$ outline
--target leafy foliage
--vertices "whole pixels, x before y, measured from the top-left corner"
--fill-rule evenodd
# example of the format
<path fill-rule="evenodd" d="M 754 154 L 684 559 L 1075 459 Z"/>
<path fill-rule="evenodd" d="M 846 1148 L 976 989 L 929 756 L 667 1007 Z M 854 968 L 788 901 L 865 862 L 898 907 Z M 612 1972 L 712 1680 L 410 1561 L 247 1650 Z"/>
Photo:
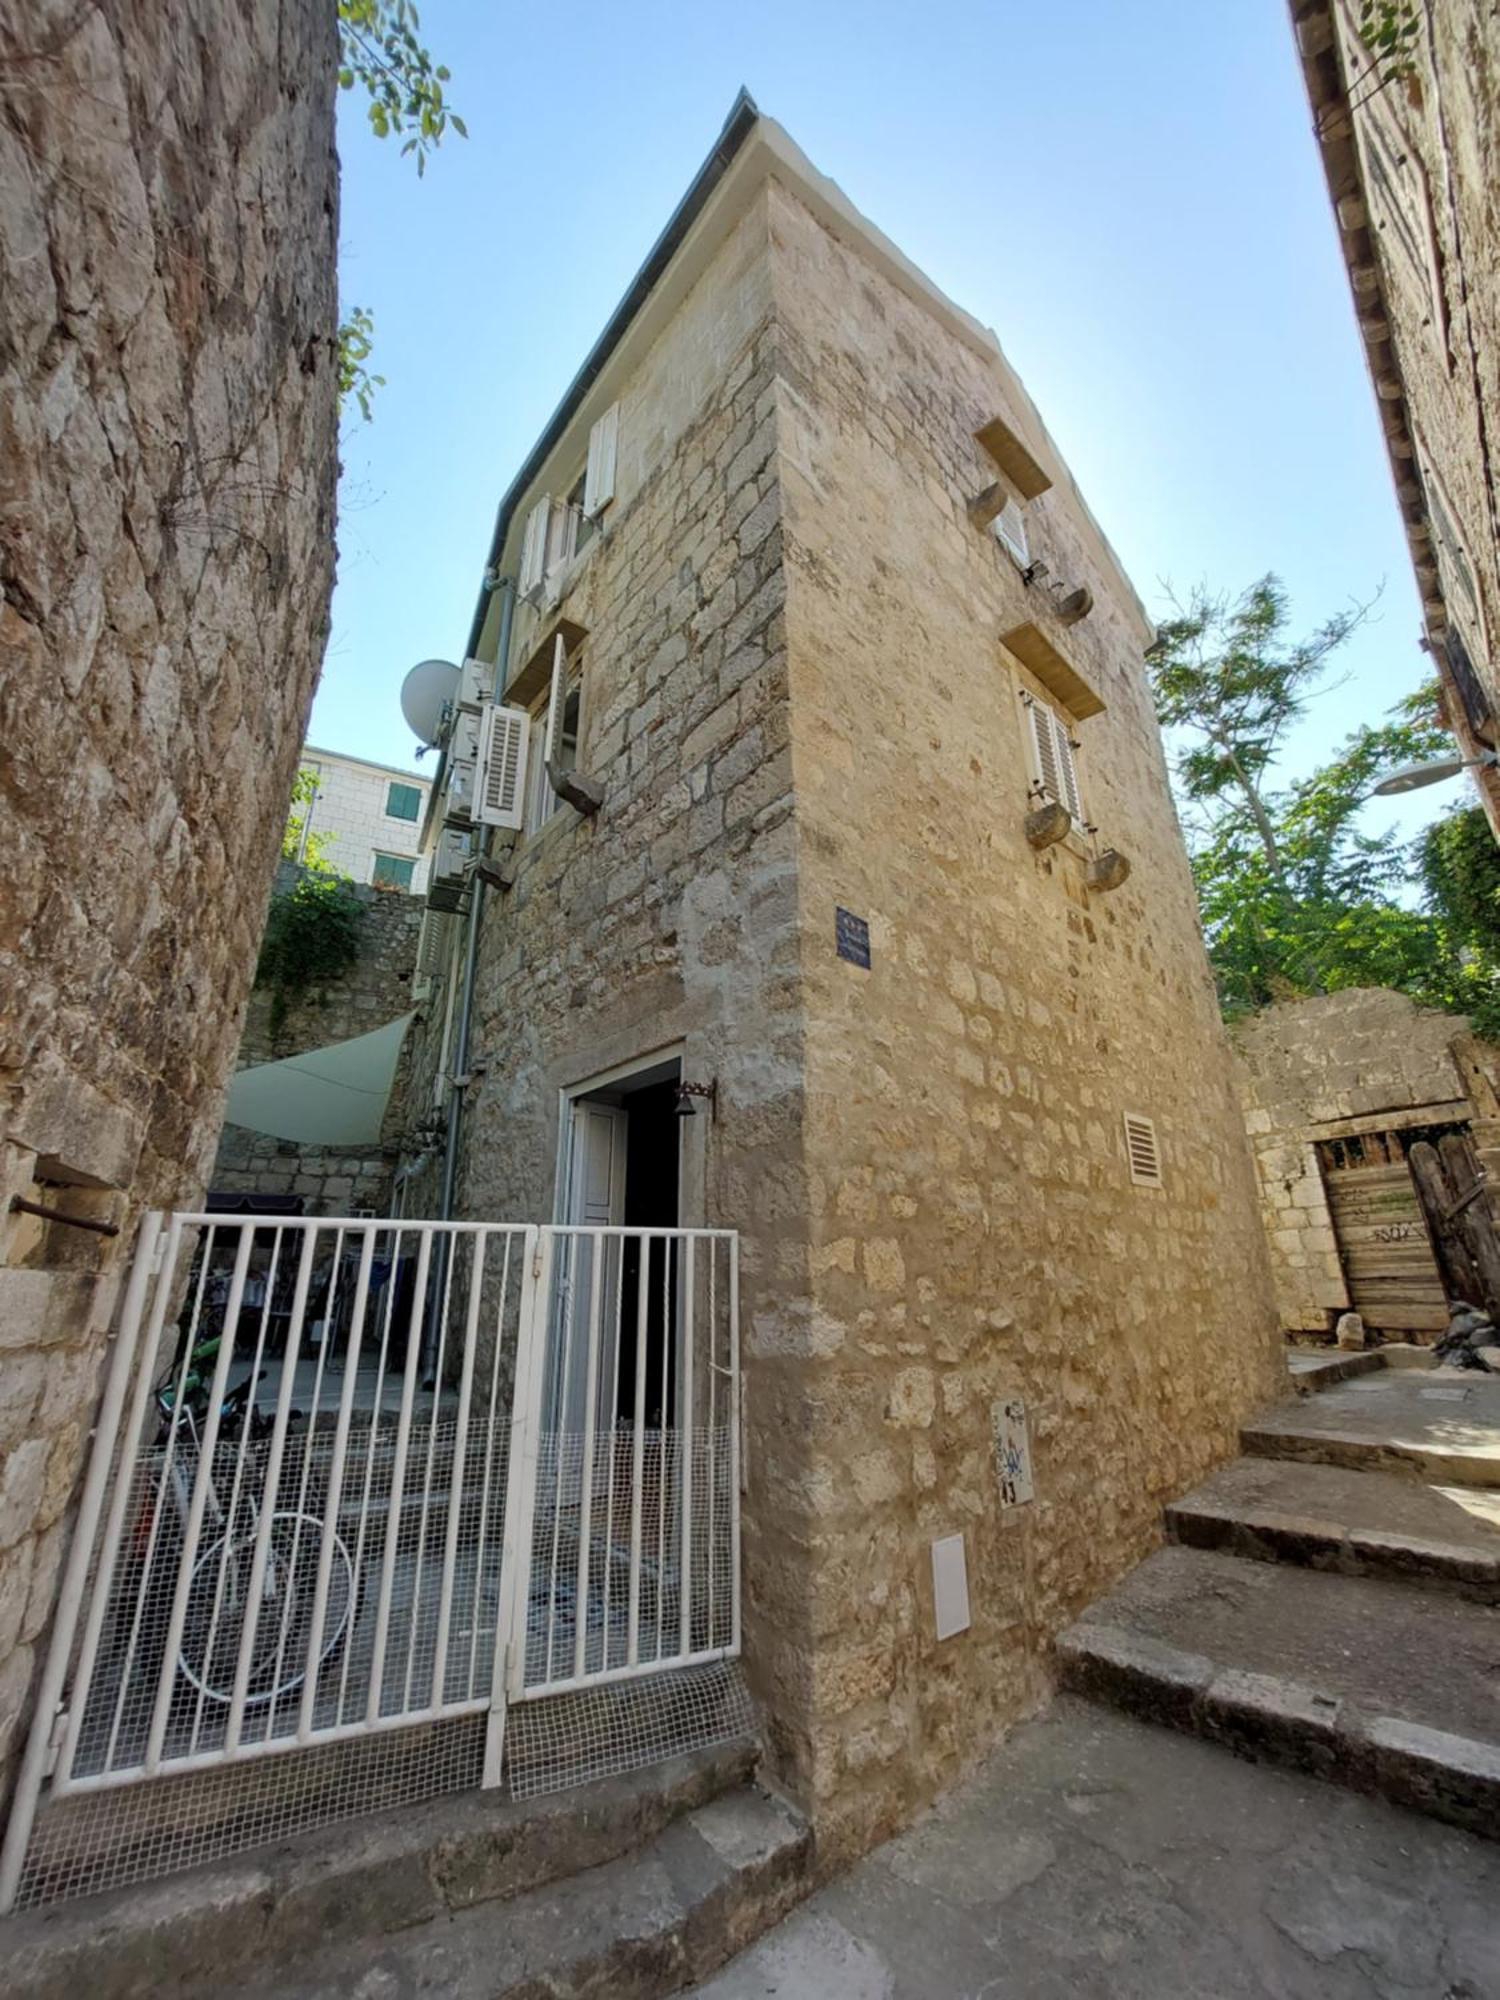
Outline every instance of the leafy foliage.
<path fill-rule="evenodd" d="M 1289 604 L 1278 579 L 1266 575 L 1236 599 L 1199 592 L 1161 627 L 1147 660 L 1160 719 L 1179 734 L 1173 769 L 1189 835 L 1200 910 L 1223 1006 L 1231 1015 L 1296 995 L 1363 985 L 1392 986 L 1423 1002 L 1470 1013 L 1485 1033 L 1500 1019 L 1500 855 L 1478 811 L 1456 834 L 1433 829 L 1422 849 L 1427 908 L 1410 905 L 1414 857 L 1393 829 L 1371 834 L 1361 826 L 1361 807 L 1384 769 L 1437 755 L 1451 745 L 1438 719 L 1436 689 L 1421 690 L 1376 724 L 1362 724 L 1310 775 L 1279 786 L 1275 774 L 1288 731 L 1318 694 L 1328 660 L 1368 611 L 1362 606 L 1336 616 L 1299 641 L 1288 637 Z"/>
<path fill-rule="evenodd" d="M 1408 81 L 1417 74 L 1417 51 L 1421 37 L 1422 19 L 1417 0 L 1361 0 L 1357 28 L 1360 39 L 1371 55 L 1379 89 L 1388 83 Z"/>
<path fill-rule="evenodd" d="M 374 317 L 367 308 L 353 307 L 341 326 L 338 335 L 338 388 L 341 402 L 354 401 L 366 423 L 372 420 L 375 390 L 385 385 L 385 376 L 369 372 L 366 364 L 373 349 Z"/>
<path fill-rule="evenodd" d="M 273 1039 L 281 1032 L 291 1003 L 312 987 L 330 982 L 348 971 L 357 960 L 365 911 L 351 879 L 325 867 L 304 869 L 291 887 L 272 897 L 256 973 L 256 983 L 272 990 L 270 1029 Z"/>
<path fill-rule="evenodd" d="M 468 137 L 464 121 L 446 105 L 443 86 L 451 79 L 448 68 L 436 64 L 418 38 L 419 14 L 411 0 L 337 0 L 340 53 L 340 88 L 363 87 L 368 96 L 368 119 L 376 138 L 403 137 L 402 156 L 415 154 L 419 177 L 425 170 L 426 157 L 441 141 L 449 126 L 461 137 Z"/>
<path fill-rule="evenodd" d="M 318 773 L 313 767 L 304 766 L 299 769 L 293 786 L 287 823 L 282 836 L 281 857 L 283 861 L 298 862 L 311 869 L 334 873 L 326 858 L 332 835 L 306 831 L 310 811 L 318 795 Z"/>
<path fill-rule="evenodd" d="M 411 0 L 336 0 L 340 52 L 339 85 L 344 91 L 360 87 L 366 92 L 368 121 L 376 138 L 401 137 L 401 156 L 414 155 L 419 178 L 424 174 L 427 156 L 436 149 L 449 129 L 467 139 L 465 121 L 448 107 L 443 90 L 451 75 L 445 66 L 437 65 L 419 39 L 420 17 Z M 356 404 L 364 421 L 371 421 L 375 392 L 386 380 L 366 367 L 373 348 L 374 319 L 367 307 L 352 307 L 337 332 L 340 399 Z"/>

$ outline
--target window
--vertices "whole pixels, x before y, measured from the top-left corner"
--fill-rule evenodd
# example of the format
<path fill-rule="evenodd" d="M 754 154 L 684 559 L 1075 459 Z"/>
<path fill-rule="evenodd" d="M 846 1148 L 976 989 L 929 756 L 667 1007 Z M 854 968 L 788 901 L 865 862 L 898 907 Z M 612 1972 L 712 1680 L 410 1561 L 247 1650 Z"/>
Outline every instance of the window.
<path fill-rule="evenodd" d="M 546 771 L 549 756 L 546 738 L 551 703 L 550 692 L 533 707 L 528 760 L 529 785 L 524 833 L 531 834 L 548 822 L 565 802 L 554 792 Z M 577 768 L 581 712 L 581 660 L 577 657 L 568 665 L 568 677 L 549 760 L 559 772 Z"/>
<path fill-rule="evenodd" d="M 416 863 L 415 858 L 375 852 L 371 877 L 372 886 L 397 889 L 407 891 L 411 889 Z"/>
<path fill-rule="evenodd" d="M 422 800 L 421 789 L 417 786 L 393 781 L 388 788 L 385 815 L 401 821 L 414 822 L 419 818 Z"/>
<path fill-rule="evenodd" d="M 1036 801 L 1062 804 L 1078 826 L 1085 824 L 1075 762 L 1075 746 L 1066 717 L 1024 689 L 1021 698 L 1027 711 L 1032 773 L 1031 795 Z"/>
<path fill-rule="evenodd" d="M 544 495 L 535 502 L 527 516 L 520 559 L 518 589 L 523 596 L 539 593 L 568 566 L 595 536 L 598 519 L 613 498 L 618 435 L 618 405 L 614 405 L 592 426 L 586 462 L 566 485 L 563 499 Z"/>

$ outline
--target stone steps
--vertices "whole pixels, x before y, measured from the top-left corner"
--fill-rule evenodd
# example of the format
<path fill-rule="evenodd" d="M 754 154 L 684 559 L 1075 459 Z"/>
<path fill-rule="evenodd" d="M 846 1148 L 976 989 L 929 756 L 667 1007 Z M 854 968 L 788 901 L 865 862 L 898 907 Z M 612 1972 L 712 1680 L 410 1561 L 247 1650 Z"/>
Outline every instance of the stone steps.
<path fill-rule="evenodd" d="M 1246 1457 L 1221 1468 L 1195 1490 L 1166 1508 L 1167 1533 L 1178 1544 L 1245 1557 L 1369 1577 L 1390 1577 L 1412 1585 L 1451 1590 L 1480 1602 L 1500 1602 L 1500 1493 L 1475 1487 L 1437 1487 L 1384 1473 L 1356 1471 L 1314 1462 Z"/>
<path fill-rule="evenodd" d="M 1339 1466 L 1349 1470 L 1381 1472 L 1453 1486 L 1500 1488 L 1500 1379 L 1471 1372 L 1395 1369 L 1341 1384 L 1279 1406 L 1241 1429 L 1241 1447 L 1251 1455 Z"/>
<path fill-rule="evenodd" d="M 1244 1756 L 1294 1767 L 1500 1839 L 1500 1617 L 1490 1608 L 1409 1584 L 1317 1571 L 1190 1547 L 1168 1547 L 1154 1554 L 1058 1640 L 1059 1671 L 1063 1686 L 1134 1714 L 1220 1743 Z"/>
<path fill-rule="evenodd" d="M 447 2000 L 657 2000 L 707 1976 L 787 1914 L 810 1887 L 811 1834 L 805 1822 L 784 1805 L 747 1785 L 676 1820 L 638 1852 L 509 1901 L 485 1903 L 435 1916 L 406 1930 L 347 1942 L 242 1990 L 249 2000 L 324 2000 L 327 1996 L 440 1994 Z"/>
<path fill-rule="evenodd" d="M 654 1933 L 634 1918 L 622 1945 L 651 1934 L 667 1967 L 690 1944 L 701 1956 L 709 1902 L 737 1925 L 753 1926 L 757 1910 L 795 1901 L 808 1839 L 801 1822 L 750 1788 L 756 1750 L 748 1742 L 684 1757 L 642 1773 L 520 1803 L 471 1793 L 326 1828 L 217 1864 L 0 1920 L 0 1955 L 8 2000 L 100 2000 L 245 1992 L 252 1977 L 267 1994 L 352 1988 L 365 1961 L 425 1938 L 431 1946 L 484 1916 L 541 1946 L 550 1920 L 553 1944 L 572 1948 L 575 1925 L 557 1918 L 564 1902 L 571 1913 L 584 1884 L 612 1884 L 639 1915 L 651 1902 L 638 1885 L 650 1882 L 663 1920 Z M 345 1952 L 350 1963 L 325 1985 L 309 1984 L 311 1965 L 332 1967 Z M 569 1994 L 566 1965 L 541 1992 Z M 586 1941 L 591 1952 L 602 1949 L 606 1912 Z M 672 1991 L 642 1984 L 619 1992 Z"/>

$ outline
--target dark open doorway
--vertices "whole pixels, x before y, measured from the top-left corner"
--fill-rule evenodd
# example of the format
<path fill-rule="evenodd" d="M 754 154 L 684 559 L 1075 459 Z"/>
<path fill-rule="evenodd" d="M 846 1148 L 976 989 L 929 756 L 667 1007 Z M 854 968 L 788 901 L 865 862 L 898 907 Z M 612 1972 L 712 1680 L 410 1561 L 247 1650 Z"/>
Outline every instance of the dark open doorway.
<path fill-rule="evenodd" d="M 655 1429 L 671 1423 L 674 1398 L 676 1311 L 676 1259 L 669 1241 L 627 1239 L 622 1260 L 622 1333 L 616 1407 L 617 1418 L 633 1422 L 640 1360 L 639 1286 L 643 1248 L 647 1256 L 644 1341 L 644 1412 L 646 1424 Z M 678 1066 L 674 1064 L 674 1075 L 621 1096 L 628 1115 L 626 1158 L 625 1223 L 632 1228 L 675 1227 L 679 1219 L 681 1121 L 676 1113 Z"/>

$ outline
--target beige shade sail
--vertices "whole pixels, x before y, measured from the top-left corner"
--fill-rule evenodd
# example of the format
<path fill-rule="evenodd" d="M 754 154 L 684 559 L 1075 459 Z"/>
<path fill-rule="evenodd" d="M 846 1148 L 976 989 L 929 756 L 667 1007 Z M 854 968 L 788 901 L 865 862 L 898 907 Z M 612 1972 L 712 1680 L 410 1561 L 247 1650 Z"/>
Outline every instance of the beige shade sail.
<path fill-rule="evenodd" d="M 231 1085 L 225 1121 L 250 1130 L 307 1145 L 363 1147 L 377 1145 L 404 1037 L 412 1015 L 408 1013 L 367 1034 L 238 1072 Z"/>

